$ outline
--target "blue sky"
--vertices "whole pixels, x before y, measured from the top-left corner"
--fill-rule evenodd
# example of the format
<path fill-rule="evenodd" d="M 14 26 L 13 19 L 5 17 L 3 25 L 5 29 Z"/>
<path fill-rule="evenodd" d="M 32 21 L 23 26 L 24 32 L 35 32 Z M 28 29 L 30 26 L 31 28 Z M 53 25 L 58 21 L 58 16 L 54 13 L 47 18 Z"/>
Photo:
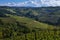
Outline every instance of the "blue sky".
<path fill-rule="evenodd" d="M 28 6 L 32 7 L 36 7 L 47 6 L 60 6 L 60 0 L 0 0 L 0 6 L 27 6 L 28 8 Z"/>
<path fill-rule="evenodd" d="M 0 3 L 4 3 L 13 2 L 20 2 L 29 1 L 27 0 L 0 0 Z"/>

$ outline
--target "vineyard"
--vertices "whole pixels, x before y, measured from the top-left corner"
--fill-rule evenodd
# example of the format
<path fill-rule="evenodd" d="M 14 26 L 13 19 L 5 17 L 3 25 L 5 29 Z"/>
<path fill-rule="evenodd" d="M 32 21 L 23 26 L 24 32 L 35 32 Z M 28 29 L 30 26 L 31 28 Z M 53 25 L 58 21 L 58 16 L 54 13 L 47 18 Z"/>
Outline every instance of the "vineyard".
<path fill-rule="evenodd" d="M 13 39 L 16 40 L 60 40 L 60 31 L 41 31 L 37 32 L 33 33 L 34 32 L 23 35 L 20 37 L 17 36 L 17 39 Z"/>
<path fill-rule="evenodd" d="M 60 40 L 60 31 L 58 30 L 54 31 L 50 30 L 52 31 L 48 30 L 44 30 L 46 31 L 43 30 L 42 31 L 30 32 L 32 33 L 21 34 L 21 33 L 16 35 L 9 38 L 5 38 L 7 39 L 3 38 L 5 40 Z M 1 38 L 0 40 L 2 40 Z M 0 34 L 0 36 L 1 36 L 1 35 Z"/>

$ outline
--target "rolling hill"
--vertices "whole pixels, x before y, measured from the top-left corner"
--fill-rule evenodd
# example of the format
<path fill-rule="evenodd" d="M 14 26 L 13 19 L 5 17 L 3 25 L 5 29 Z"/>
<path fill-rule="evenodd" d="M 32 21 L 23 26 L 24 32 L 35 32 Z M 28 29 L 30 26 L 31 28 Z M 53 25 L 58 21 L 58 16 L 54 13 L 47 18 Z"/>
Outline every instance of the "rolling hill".
<path fill-rule="evenodd" d="M 0 7 L 0 16 L 5 16 L 5 14 L 9 14 L 14 15 L 25 17 L 32 18 L 38 21 L 50 24 L 56 25 L 60 25 L 60 21 L 59 23 L 60 17 L 60 7 L 40 7 L 36 8 L 30 7 Z"/>

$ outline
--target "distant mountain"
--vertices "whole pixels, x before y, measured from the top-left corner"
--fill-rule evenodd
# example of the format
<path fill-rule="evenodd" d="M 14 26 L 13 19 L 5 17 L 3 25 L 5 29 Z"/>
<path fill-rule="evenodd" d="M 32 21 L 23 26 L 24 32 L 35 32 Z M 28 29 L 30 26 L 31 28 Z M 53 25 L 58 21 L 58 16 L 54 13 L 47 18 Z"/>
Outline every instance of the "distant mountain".
<path fill-rule="evenodd" d="M 2 7 L 1 5 L 0 10 L 0 17 L 1 15 L 4 16 L 6 15 L 4 14 L 8 14 L 20 16 L 24 17 L 22 16 L 32 18 L 38 21 L 50 24 L 59 25 L 60 23 L 59 19 L 60 21 L 60 7 L 7 7 L 9 6 Z"/>

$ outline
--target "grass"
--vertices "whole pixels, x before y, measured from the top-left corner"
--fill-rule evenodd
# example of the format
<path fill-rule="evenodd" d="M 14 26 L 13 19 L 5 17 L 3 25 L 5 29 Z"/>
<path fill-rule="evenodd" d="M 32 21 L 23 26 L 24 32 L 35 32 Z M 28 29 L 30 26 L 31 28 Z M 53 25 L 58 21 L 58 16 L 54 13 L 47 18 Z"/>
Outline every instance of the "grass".
<path fill-rule="evenodd" d="M 9 16 L 10 16 L 10 17 L 15 19 L 19 22 L 25 26 L 29 28 L 38 28 L 47 29 L 50 28 L 48 29 L 53 29 L 54 26 L 52 25 L 50 25 L 43 23 L 37 21 L 26 17 L 15 16 L 8 14 L 5 15 Z"/>

